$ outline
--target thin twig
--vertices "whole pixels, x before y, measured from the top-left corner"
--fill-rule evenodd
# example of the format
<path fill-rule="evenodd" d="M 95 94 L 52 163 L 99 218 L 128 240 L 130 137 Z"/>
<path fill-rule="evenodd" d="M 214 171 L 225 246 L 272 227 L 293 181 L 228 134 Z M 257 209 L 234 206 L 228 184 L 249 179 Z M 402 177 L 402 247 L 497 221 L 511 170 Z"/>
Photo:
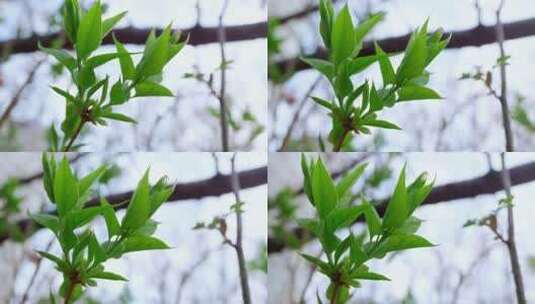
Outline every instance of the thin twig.
<path fill-rule="evenodd" d="M 43 258 L 44 257 L 39 257 L 39 259 L 37 260 L 35 268 L 33 273 L 32 274 L 30 281 L 23 294 L 20 304 L 24 304 L 28 301 L 29 293 L 32 287 L 35 282 L 37 276 L 42 264 Z M 49 252 L 54 242 L 54 238 L 52 238 L 48 243 L 44 251 Z"/>
<path fill-rule="evenodd" d="M 518 304 L 527 304 L 524 288 L 522 275 L 519 260 L 516 244 L 515 237 L 515 229 L 513 213 L 513 207 L 510 203 L 507 206 L 508 229 L 507 234 L 508 237 L 507 242 L 507 248 L 508 248 L 511 265 L 515 286 L 517 301 Z M 502 180 L 504 188 L 507 198 L 512 198 L 511 187 L 511 177 L 508 169 L 506 165 L 505 157 L 505 153 L 501 153 L 502 173 Z"/>
<path fill-rule="evenodd" d="M 501 78 L 501 90 L 499 98 L 501 106 L 503 123 L 505 135 L 506 143 L 506 151 L 510 152 L 514 151 L 513 137 L 511 125 L 510 111 L 509 110 L 507 92 L 507 85 L 506 62 L 502 61 L 506 58 L 505 48 L 504 45 L 505 37 L 505 33 L 504 26 L 501 20 L 501 12 L 506 1 L 502 0 L 499 7 L 496 12 L 496 30 L 497 42 L 499 46 L 500 52 L 500 57 L 502 60 L 499 65 L 500 72 Z"/>
<path fill-rule="evenodd" d="M 283 142 L 279 150 L 279 152 L 287 150 L 289 142 L 291 138 L 292 133 L 300 117 L 300 114 L 310 95 L 315 89 L 319 84 L 322 78 L 322 76 L 318 76 L 317 78 L 309 88 L 301 100 L 294 114 L 291 122 L 289 126 L 283 139 Z"/>
<path fill-rule="evenodd" d="M 232 177 L 231 181 L 234 195 L 236 202 L 235 215 L 236 213 L 237 230 L 235 248 L 237 254 L 239 267 L 241 290 L 242 288 L 242 296 L 244 304 L 251 304 L 251 299 L 248 279 L 248 275 L 245 262 L 245 258 L 242 244 L 243 236 L 243 232 L 242 213 L 241 206 L 242 202 L 240 196 L 240 183 L 235 166 L 236 154 L 234 154 L 231 160 L 232 173 Z"/>
<path fill-rule="evenodd" d="M 226 71 L 227 67 L 225 46 L 226 40 L 226 32 L 223 23 L 224 17 L 229 4 L 229 0 L 225 0 L 219 17 L 219 23 L 218 34 L 220 50 L 221 62 L 221 67 L 220 92 L 219 94 L 220 112 L 221 138 L 223 151 L 229 151 L 228 121 L 227 116 L 227 110 L 225 97 L 226 91 Z"/>
<path fill-rule="evenodd" d="M 41 59 L 33 67 L 24 83 L 20 87 L 12 98 L 8 105 L 6 109 L 0 118 L 0 129 L 4 125 L 11 115 L 12 112 L 19 102 L 24 91 L 33 81 L 35 75 L 38 69 L 47 59 Z"/>

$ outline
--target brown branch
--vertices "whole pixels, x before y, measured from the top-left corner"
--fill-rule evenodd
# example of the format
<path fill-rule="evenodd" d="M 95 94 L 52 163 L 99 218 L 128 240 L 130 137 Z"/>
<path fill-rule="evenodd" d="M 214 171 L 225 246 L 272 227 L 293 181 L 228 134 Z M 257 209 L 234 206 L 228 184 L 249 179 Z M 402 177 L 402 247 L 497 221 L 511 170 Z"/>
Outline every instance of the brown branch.
<path fill-rule="evenodd" d="M 28 38 L 9 40 L 0 42 L 0 50 L 9 45 L 11 54 L 20 53 L 29 53 L 38 51 L 37 44 L 39 41 L 44 45 L 50 45 L 60 36 L 60 32 L 46 35 L 34 35 Z M 266 38 L 267 34 L 267 22 L 259 22 L 257 23 L 225 27 L 225 31 L 227 36 L 227 42 L 232 42 Z M 190 37 L 188 44 L 195 46 L 219 42 L 218 31 L 218 27 L 206 27 L 196 26 L 192 28 L 182 30 L 183 34 Z M 126 44 L 131 44 L 144 45 L 151 29 L 141 29 L 130 27 L 126 28 L 118 29 L 113 31 L 118 40 Z M 113 45 L 112 35 L 108 35 L 103 41 L 103 45 Z M 72 49 L 72 45 L 67 42 L 61 48 Z M 162 29 L 157 29 L 156 32 L 161 33 Z"/>
<path fill-rule="evenodd" d="M 527 302 L 524 289 L 524 285 L 522 275 L 517 249 L 515 238 L 515 228 L 513 212 L 513 206 L 509 203 L 507 206 L 507 215 L 508 223 L 507 240 L 506 244 L 508 249 L 515 287 L 516 295 L 518 304 L 526 304 Z M 506 164 L 505 153 L 501 153 L 502 174 L 502 182 L 507 198 L 513 198 L 511 187 L 512 189 L 511 176 Z M 502 1 L 503 6 L 503 0 Z"/>
<path fill-rule="evenodd" d="M 231 168 L 232 170 L 231 181 L 233 193 L 236 201 L 235 213 L 236 217 L 236 242 L 234 248 L 236 252 L 239 266 L 240 284 L 241 285 L 243 304 L 251 304 L 251 298 L 245 256 L 242 243 L 243 243 L 243 232 L 242 211 L 241 206 L 242 202 L 240 197 L 240 193 L 241 189 L 240 181 L 236 172 L 235 164 L 236 156 L 238 154 L 234 154 L 231 160 Z"/>
<path fill-rule="evenodd" d="M 27 78 L 17 91 L 8 104 L 5 111 L 0 118 L 0 128 L 7 122 L 10 117 L 12 112 L 19 102 L 24 91 L 33 81 L 34 78 L 37 71 L 46 59 L 42 59 L 36 63 L 30 72 Z"/>
<path fill-rule="evenodd" d="M 456 200 L 474 198 L 480 195 L 489 194 L 493 194 L 504 189 L 501 178 L 500 172 L 496 171 L 491 171 L 484 175 L 474 178 L 458 182 L 455 182 L 435 187 L 428 197 L 422 205 L 431 205 Z M 519 185 L 535 181 L 535 162 L 532 162 L 514 167 L 509 170 L 511 178 L 511 186 Z M 281 240 L 268 238 L 268 253 L 276 253 L 286 249 L 286 244 Z M 298 228 L 291 232 L 299 239 L 306 241 L 307 233 L 301 229 Z M 383 203 L 377 205 L 377 210 L 380 215 L 383 215 L 385 210 L 385 204 Z M 387 202 L 387 199 L 380 202 Z"/>
<path fill-rule="evenodd" d="M 208 179 L 188 183 L 176 184 L 174 191 L 167 202 L 172 202 L 184 200 L 191 200 L 217 196 L 232 192 L 232 188 L 231 175 L 222 175 L 218 174 Z M 258 186 L 263 185 L 267 183 L 267 167 L 260 167 L 258 168 L 243 171 L 238 174 L 242 189 L 252 188 Z M 133 194 L 133 190 L 107 196 L 106 199 L 117 209 L 123 209 L 128 206 L 122 202 L 128 201 Z M 28 219 L 24 219 L 17 222 L 19 229 L 28 235 L 41 228 Z M 97 206 L 101 203 L 99 198 L 95 198 L 86 203 L 86 206 Z M 10 237 L 7 235 L 0 235 L 0 245 Z"/>
<path fill-rule="evenodd" d="M 477 47 L 497 42 L 496 32 L 494 26 L 478 26 L 468 30 L 450 32 L 452 39 L 446 48 L 450 49 L 457 49 L 465 47 Z M 535 18 L 531 18 L 509 23 L 503 25 L 505 40 L 510 40 L 528 37 L 535 35 Z M 376 42 L 387 52 L 393 53 L 400 52 L 404 50 L 409 40 L 410 34 L 379 40 Z M 292 70 L 296 71 L 309 69 L 309 66 L 297 58 L 291 58 L 275 63 L 283 73 Z M 370 41 L 365 44 L 359 56 L 371 55 L 375 54 L 373 43 Z M 324 49 L 320 49 L 313 54 L 306 54 L 305 57 L 326 58 L 327 55 Z"/>
<path fill-rule="evenodd" d="M 319 10 L 319 5 L 313 5 L 301 11 L 282 17 L 273 17 L 279 20 L 279 24 L 284 24 L 289 22 L 293 20 L 300 19 L 306 17 L 311 14 L 314 13 Z M 332 0 L 333 4 L 339 1 L 340 0 Z"/>

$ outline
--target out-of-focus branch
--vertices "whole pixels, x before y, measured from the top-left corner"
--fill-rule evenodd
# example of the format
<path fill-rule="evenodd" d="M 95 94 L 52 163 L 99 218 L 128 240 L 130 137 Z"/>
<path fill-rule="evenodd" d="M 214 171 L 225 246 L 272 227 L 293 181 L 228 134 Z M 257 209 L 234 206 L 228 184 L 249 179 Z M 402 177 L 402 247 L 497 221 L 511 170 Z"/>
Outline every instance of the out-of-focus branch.
<path fill-rule="evenodd" d="M 515 237 L 515 228 L 512 204 L 507 204 L 507 211 L 508 227 L 507 236 L 508 238 L 506 243 L 509 254 L 511 265 L 515 286 L 516 295 L 518 304 L 526 304 L 527 302 L 524 289 L 524 285 L 522 275 L 517 249 Z M 503 185 L 507 198 L 513 199 L 512 191 L 511 175 L 507 167 L 505 157 L 505 153 L 501 153 L 502 175 L 502 179 Z"/>
<path fill-rule="evenodd" d="M 498 42 L 497 41 L 495 26 L 478 26 L 468 30 L 450 32 L 452 39 L 447 46 L 448 49 L 456 49 L 466 47 L 477 47 Z M 510 40 L 533 36 L 535 35 L 535 17 L 514 22 L 503 24 L 503 28 L 505 40 Z M 377 43 L 387 52 L 394 53 L 403 51 L 407 44 L 411 34 L 395 37 L 378 40 Z M 295 71 L 309 69 L 309 66 L 297 58 L 290 58 L 275 63 L 282 72 L 287 72 L 291 69 Z M 366 42 L 360 54 L 361 56 L 372 55 L 376 53 L 372 42 Z M 307 57 L 322 58 L 326 58 L 326 53 L 324 49 L 320 49 L 313 54 L 306 54 Z"/>
<path fill-rule="evenodd" d="M 170 202 L 199 199 L 221 195 L 233 192 L 232 188 L 231 175 L 224 175 L 218 174 L 211 178 L 195 182 L 176 184 L 173 193 L 168 200 Z M 263 185 L 267 183 L 267 167 L 260 167 L 255 169 L 245 170 L 237 173 L 242 189 L 252 188 Z M 133 191 L 122 192 L 124 193 L 112 194 L 105 198 L 117 209 L 123 209 L 128 206 L 122 202 L 128 201 L 133 196 Z M 21 231 L 29 234 L 42 227 L 37 226 L 29 219 L 24 219 L 16 222 Z M 99 198 L 95 198 L 86 203 L 86 206 L 97 206 L 101 203 Z M 0 235 L 0 244 L 7 240 L 8 235 Z"/>
<path fill-rule="evenodd" d="M 219 100 L 220 110 L 220 123 L 221 133 L 222 151 L 228 152 L 229 150 L 228 118 L 226 99 L 226 75 L 227 65 L 225 48 L 226 40 L 226 32 L 223 23 L 224 18 L 226 11 L 228 7 L 228 0 L 223 2 L 223 6 L 219 16 L 219 22 L 218 33 L 221 62 L 220 71 L 221 71 L 220 84 Z"/>
<path fill-rule="evenodd" d="M 489 194 L 493 194 L 504 189 L 501 176 L 501 171 L 491 171 L 486 174 L 478 177 L 458 182 L 455 182 L 435 187 L 422 205 L 431 205 L 455 200 L 473 198 L 480 195 Z M 511 178 L 511 187 L 535 181 L 535 162 L 532 162 L 514 167 L 509 170 Z M 282 251 L 286 248 L 286 244 L 279 239 L 268 238 L 268 253 L 274 253 Z M 299 239 L 305 241 L 305 232 L 298 228 L 291 232 Z M 385 204 L 383 203 L 377 205 L 377 210 L 380 215 L 383 215 L 385 211 Z M 389 200 L 388 199 L 380 201 L 385 202 Z"/>
<path fill-rule="evenodd" d="M 37 45 L 39 41 L 44 45 L 50 45 L 59 37 L 61 33 L 55 33 L 46 35 L 35 35 L 30 37 L 4 41 L 0 41 L 0 50 L 9 45 L 9 54 L 26 53 L 30 53 L 38 51 Z M 264 39 L 267 35 L 267 22 L 259 22 L 257 23 L 225 27 L 227 42 L 233 42 L 259 39 Z M 212 43 L 216 43 L 220 40 L 218 34 L 219 30 L 218 27 L 206 27 L 196 26 L 192 28 L 182 30 L 182 33 L 190 37 L 188 44 L 194 46 Z M 118 40 L 126 44 L 144 45 L 151 29 L 141 29 L 130 27 L 126 28 L 118 29 L 113 31 Z M 103 45 L 114 45 L 112 35 L 108 35 L 103 41 Z M 62 48 L 72 49 L 72 44 L 65 42 Z M 163 30 L 158 28 L 155 32 L 159 35 Z"/>
<path fill-rule="evenodd" d="M 22 94 L 27 87 L 32 83 L 36 73 L 39 68 L 43 63 L 47 59 L 41 59 L 34 65 L 24 83 L 20 87 L 10 101 L 7 106 L 4 112 L 0 118 L 0 129 L 8 121 L 10 117 L 12 112 L 19 102 L 21 98 Z"/>
<path fill-rule="evenodd" d="M 313 5 L 301 11 L 282 17 L 273 17 L 277 19 L 278 19 L 280 24 L 283 24 L 288 22 L 294 20 L 306 17 L 311 14 L 317 12 L 319 9 L 319 5 Z M 335 3 L 340 1 L 339 0 L 334 0 L 331 2 Z"/>

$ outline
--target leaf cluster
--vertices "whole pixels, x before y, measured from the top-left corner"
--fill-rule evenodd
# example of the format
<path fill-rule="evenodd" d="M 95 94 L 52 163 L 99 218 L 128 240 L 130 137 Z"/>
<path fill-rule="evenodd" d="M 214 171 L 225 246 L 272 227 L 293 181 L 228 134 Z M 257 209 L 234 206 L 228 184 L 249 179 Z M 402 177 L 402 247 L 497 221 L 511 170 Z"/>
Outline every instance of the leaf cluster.
<path fill-rule="evenodd" d="M 7 236 L 15 241 L 23 241 L 25 237 L 24 233 L 17 224 L 12 221 L 12 216 L 17 214 L 21 211 L 20 206 L 22 202 L 22 198 L 19 193 L 20 184 L 18 180 L 10 178 L 0 186 L 0 235 Z"/>
<path fill-rule="evenodd" d="M 396 124 L 379 118 L 378 113 L 386 107 L 391 107 L 400 102 L 418 100 L 441 99 L 440 95 L 430 88 L 425 87 L 429 80 L 430 74 L 426 69 L 435 58 L 448 44 L 449 38 L 444 39 L 442 30 L 438 30 L 433 33 L 428 33 L 428 22 L 414 32 L 411 37 L 405 50 L 403 58 L 399 66 L 395 69 L 390 59 L 391 54 L 386 54 L 376 42 L 375 47 L 376 55 L 366 56 L 359 56 L 365 36 L 385 17 L 383 13 L 371 15 L 367 20 L 355 26 L 348 5 L 336 14 L 331 0 L 320 0 L 320 33 L 328 53 L 328 60 L 313 58 L 303 58 L 304 61 L 328 79 L 334 93 L 334 100 L 327 100 L 313 96 L 315 102 L 329 110 L 333 125 L 328 140 L 335 146 L 335 150 L 339 150 L 345 143 L 349 141 L 352 134 L 369 134 L 371 127 L 390 129 L 400 129 Z M 366 81 L 360 85 L 355 85 L 350 78 L 362 72 L 375 62 L 379 63 L 382 79 L 382 86 L 377 86 L 374 82 Z M 360 98 L 360 103 L 355 102 Z"/>
<path fill-rule="evenodd" d="M 304 177 L 304 186 L 305 192 L 310 202 L 317 212 L 317 217 L 300 220 L 300 225 L 315 235 L 319 240 L 327 259 L 326 261 L 319 258 L 304 254 L 301 255 L 318 268 L 318 270 L 329 278 L 331 283 L 326 294 L 327 298 L 331 300 L 336 299 L 336 303 L 345 303 L 349 298 L 351 288 L 360 287 L 360 280 L 389 280 L 384 275 L 376 273 L 370 271 L 366 263 L 372 259 L 383 259 L 387 253 L 400 251 L 413 248 L 434 246 L 421 236 L 415 234 L 420 226 L 422 221 L 412 215 L 415 210 L 425 199 L 432 190 L 433 182 L 428 181 L 426 173 L 420 174 L 412 184 L 406 184 L 405 168 L 401 171 L 396 187 L 386 208 L 384 217 L 380 217 L 375 207 L 362 195 L 360 205 L 352 205 L 351 187 L 360 179 L 366 168 L 366 164 L 359 165 L 343 177 L 339 182 L 335 183 L 321 158 L 309 161 L 302 155 L 302 169 Z M 349 227 L 361 218 L 365 219 L 367 226 L 366 232 L 359 234 L 354 234 L 351 230 L 346 237 L 340 239 L 338 231 Z"/>
<path fill-rule="evenodd" d="M 170 25 L 158 36 L 152 31 L 147 40 L 143 53 L 134 53 L 128 52 L 124 45 L 114 36 L 116 51 L 110 53 L 94 54 L 101 45 L 104 38 L 110 34 L 113 28 L 127 13 L 124 12 L 109 18 L 103 18 L 102 14 L 103 8 L 100 1 L 96 1 L 89 10 L 84 12 L 81 8 L 77 0 L 65 0 L 62 11 L 63 19 L 63 27 L 68 39 L 74 46 L 75 50 L 74 55 L 61 49 L 43 47 L 40 43 L 39 48 L 44 52 L 52 56 L 65 68 L 69 71 L 72 80 L 76 87 L 76 92 L 71 92 L 67 89 L 52 87 L 55 92 L 66 99 L 66 113 L 65 118 L 61 125 L 63 136 L 61 140 L 55 130 L 52 137 L 55 150 L 70 150 L 80 146 L 73 146 L 74 141 L 86 123 L 105 126 L 108 120 L 114 120 L 135 123 L 134 119 L 116 111 L 115 107 L 124 104 L 133 98 L 151 96 L 173 96 L 172 91 L 161 85 L 163 69 L 182 49 L 187 42 L 180 42 L 180 34 L 173 34 Z M 116 82 L 112 83 L 109 75 L 103 78 L 97 76 L 96 69 L 101 66 L 114 60 L 118 60 L 121 70 L 121 74 Z M 143 54 L 138 64 L 134 64 L 133 55 Z"/>
<path fill-rule="evenodd" d="M 101 167 L 81 178 L 77 178 L 73 172 L 66 158 L 57 163 L 54 157 L 43 154 L 42 160 L 44 173 L 43 180 L 45 190 L 50 201 L 56 206 L 57 214 L 35 214 L 30 216 L 35 222 L 51 230 L 59 242 L 62 252 L 60 257 L 47 252 L 38 252 L 41 256 L 50 260 L 55 264 L 56 268 L 63 276 L 63 282 L 59 292 L 61 296 L 72 300 L 81 295 L 84 287 L 96 285 L 96 280 L 127 280 L 120 275 L 105 270 L 104 264 L 107 260 L 120 258 L 124 253 L 146 250 L 165 249 L 169 248 L 164 242 L 152 236 L 159 224 L 150 218 L 156 211 L 167 200 L 173 191 L 173 187 L 168 185 L 164 176 L 154 186 L 149 186 L 149 169 L 145 172 L 129 202 L 125 216 L 119 221 L 114 207 L 102 197 L 100 206 L 86 206 L 87 202 L 90 198 L 92 185 L 100 179 L 106 171 L 106 165 Z M 102 217 L 106 223 L 107 237 L 103 240 L 99 240 L 89 224 L 97 217 Z"/>

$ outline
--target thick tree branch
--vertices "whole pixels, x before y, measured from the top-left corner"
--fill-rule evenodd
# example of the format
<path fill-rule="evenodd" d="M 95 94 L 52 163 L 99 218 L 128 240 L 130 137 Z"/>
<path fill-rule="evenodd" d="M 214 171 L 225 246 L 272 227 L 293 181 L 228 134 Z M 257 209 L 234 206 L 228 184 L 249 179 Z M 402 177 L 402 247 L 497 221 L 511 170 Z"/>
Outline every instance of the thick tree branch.
<path fill-rule="evenodd" d="M 223 194 L 232 193 L 233 189 L 232 186 L 231 175 L 221 175 L 217 174 L 211 178 L 195 182 L 176 184 L 175 189 L 168 201 L 172 202 L 184 200 L 191 200 L 223 195 Z M 242 189 L 252 188 L 258 186 L 263 185 L 267 183 L 267 167 L 261 167 L 244 171 L 238 173 L 240 184 Z M 133 195 L 133 191 L 122 192 L 124 193 L 112 194 L 105 198 L 113 205 L 117 205 L 116 209 L 122 209 L 128 206 L 121 203 L 130 199 Z M 19 220 L 17 224 L 22 231 L 29 234 L 42 227 L 36 227 L 30 219 Z M 100 199 L 96 198 L 87 202 L 86 206 L 96 206 L 100 204 Z M 0 235 L 0 244 L 8 239 L 9 235 Z"/>
<path fill-rule="evenodd" d="M 9 45 L 11 54 L 20 53 L 29 53 L 37 51 L 37 45 L 39 41 L 44 45 L 48 46 L 59 37 L 60 33 L 54 33 L 46 35 L 36 35 L 27 38 L 4 41 L 0 41 L 0 50 Z M 267 22 L 260 22 L 258 23 L 225 27 L 226 41 L 231 42 L 258 39 L 267 37 Z M 184 36 L 190 35 L 189 44 L 194 46 L 212 43 L 216 43 L 219 41 L 218 32 L 218 27 L 201 27 L 197 26 L 193 28 L 183 30 Z M 120 29 L 113 31 L 118 40 L 126 44 L 136 44 L 141 45 L 145 43 L 151 29 L 140 29 L 129 27 Z M 112 35 L 108 35 L 103 42 L 104 45 L 113 43 Z M 72 48 L 72 45 L 65 43 L 64 48 Z M 162 30 L 158 28 L 157 33 L 161 33 Z"/>
<path fill-rule="evenodd" d="M 494 26 L 478 26 L 468 30 L 451 32 L 452 38 L 451 42 L 447 46 L 448 49 L 455 49 L 472 46 L 477 47 L 497 42 L 496 32 Z M 510 40 L 527 37 L 535 35 L 535 17 L 514 22 L 503 24 L 504 30 L 504 35 L 506 40 Z M 376 42 L 386 51 L 392 53 L 403 51 L 408 42 L 410 35 L 407 35 L 379 40 Z M 309 69 L 308 65 L 296 58 L 279 61 L 277 64 L 282 72 L 296 71 Z M 373 43 L 369 40 L 364 46 L 360 54 L 361 56 L 372 55 L 375 53 Z M 314 54 L 307 54 L 306 57 L 326 58 L 326 53 L 324 49 L 320 49 Z"/>
<path fill-rule="evenodd" d="M 426 200 L 422 205 L 428 205 L 442 203 L 455 200 L 472 198 L 486 194 L 493 194 L 504 189 L 501 177 L 501 172 L 497 171 L 492 171 L 482 176 L 458 182 L 455 182 L 435 187 Z M 535 181 L 535 162 L 531 162 L 526 164 L 520 165 L 509 169 L 511 180 L 511 186 L 521 185 L 530 182 Z M 286 248 L 286 244 L 277 239 L 268 238 L 268 253 L 274 253 L 279 252 Z M 294 235 L 298 238 L 304 240 L 305 232 L 298 228 L 293 231 Z M 377 210 L 380 215 L 384 214 L 386 204 L 382 203 L 377 206 Z M 389 200 L 383 200 L 384 203 Z"/>

